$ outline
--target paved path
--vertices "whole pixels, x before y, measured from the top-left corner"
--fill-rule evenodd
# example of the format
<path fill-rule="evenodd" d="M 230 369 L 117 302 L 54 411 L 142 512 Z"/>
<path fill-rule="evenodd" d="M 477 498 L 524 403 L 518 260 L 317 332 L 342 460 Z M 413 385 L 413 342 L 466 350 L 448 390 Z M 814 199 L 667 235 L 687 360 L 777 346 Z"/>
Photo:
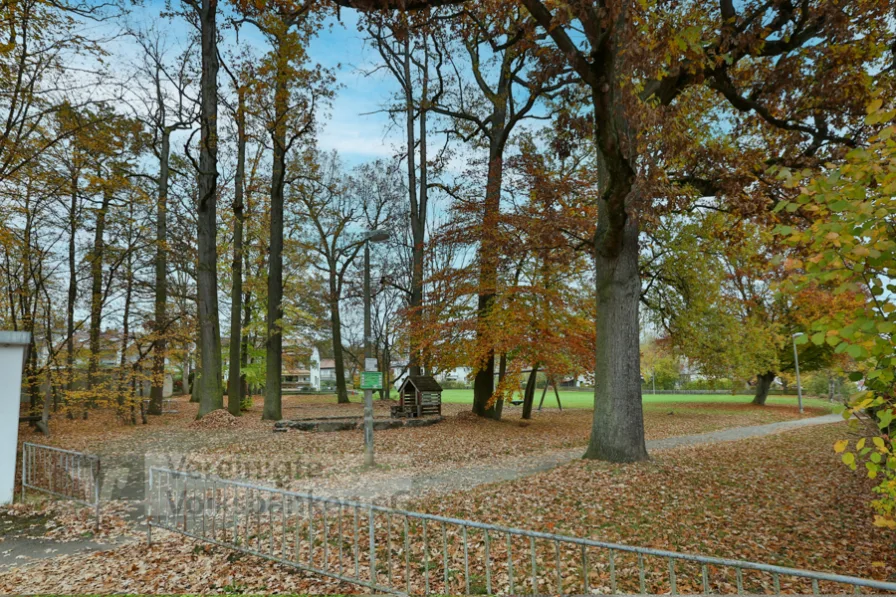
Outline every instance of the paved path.
<path fill-rule="evenodd" d="M 329 495 L 356 498 L 360 500 L 401 500 L 415 498 L 424 493 L 446 493 L 462 490 L 468 490 L 480 485 L 497 482 L 511 481 L 552 469 L 582 456 L 583 448 L 575 448 L 504 460 L 494 465 L 468 466 L 433 474 L 398 477 L 376 481 L 368 481 L 359 487 L 327 492 Z M 712 443 L 719 443 L 769 435 L 796 429 L 839 422 L 844 420 L 838 413 L 816 417 L 751 426 L 731 428 L 705 433 L 647 441 L 647 449 L 652 452 L 688 446 Z"/>
<path fill-rule="evenodd" d="M 836 423 L 844 420 L 841 414 L 831 414 L 815 417 L 751 426 L 730 428 L 701 434 L 673 437 L 664 439 L 647 441 L 647 449 L 652 451 L 710 443 L 719 443 L 769 435 L 781 432 L 812 426 Z"/>
<path fill-rule="evenodd" d="M 39 538 L 18 536 L 4 538 L 0 545 L 0 573 L 10 568 L 22 566 L 34 561 L 65 555 L 96 552 L 110 549 L 123 542 L 120 541 L 101 543 L 96 541 L 83 539 L 61 542 L 46 538 Z"/>

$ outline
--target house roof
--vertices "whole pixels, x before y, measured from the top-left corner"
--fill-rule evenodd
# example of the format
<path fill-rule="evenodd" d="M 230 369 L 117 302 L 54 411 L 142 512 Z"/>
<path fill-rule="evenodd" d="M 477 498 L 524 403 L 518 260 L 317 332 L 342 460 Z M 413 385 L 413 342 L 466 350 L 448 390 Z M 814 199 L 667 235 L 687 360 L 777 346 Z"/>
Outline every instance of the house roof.
<path fill-rule="evenodd" d="M 431 376 L 409 376 L 401 387 L 410 382 L 418 391 L 425 392 L 441 392 L 442 388 L 438 382 Z"/>
<path fill-rule="evenodd" d="M 335 359 L 320 359 L 320 363 L 319 368 L 322 369 L 335 369 Z"/>

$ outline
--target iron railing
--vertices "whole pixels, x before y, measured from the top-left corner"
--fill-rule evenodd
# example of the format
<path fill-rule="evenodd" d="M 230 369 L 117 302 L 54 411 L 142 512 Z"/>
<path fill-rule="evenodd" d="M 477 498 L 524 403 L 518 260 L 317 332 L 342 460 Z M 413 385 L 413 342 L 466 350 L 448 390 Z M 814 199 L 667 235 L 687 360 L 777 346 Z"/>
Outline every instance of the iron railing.
<path fill-rule="evenodd" d="M 656 594 L 665 593 L 841 593 L 847 587 L 859 594 L 865 589 L 896 592 L 894 583 L 737 560 L 707 557 L 500 526 L 289 491 L 157 467 L 150 467 L 147 506 L 148 541 L 155 527 L 378 591 L 400 594 L 587 594 L 593 592 Z"/>
<path fill-rule="evenodd" d="M 100 521 L 100 476 L 101 468 L 99 456 L 68 450 L 25 442 L 22 453 L 22 498 L 25 498 L 27 488 L 94 508 L 97 527 Z"/>

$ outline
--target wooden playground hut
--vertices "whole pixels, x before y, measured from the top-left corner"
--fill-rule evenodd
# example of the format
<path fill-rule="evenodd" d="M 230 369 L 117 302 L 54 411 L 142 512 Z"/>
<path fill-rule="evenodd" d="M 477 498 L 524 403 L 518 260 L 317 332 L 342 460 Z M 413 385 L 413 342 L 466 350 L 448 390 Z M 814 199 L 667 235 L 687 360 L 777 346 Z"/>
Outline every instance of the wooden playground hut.
<path fill-rule="evenodd" d="M 441 416 L 441 394 L 443 390 L 439 383 L 432 376 L 408 376 L 401 385 L 399 391 L 399 405 L 393 409 L 393 416 L 404 417 L 418 417 Z"/>

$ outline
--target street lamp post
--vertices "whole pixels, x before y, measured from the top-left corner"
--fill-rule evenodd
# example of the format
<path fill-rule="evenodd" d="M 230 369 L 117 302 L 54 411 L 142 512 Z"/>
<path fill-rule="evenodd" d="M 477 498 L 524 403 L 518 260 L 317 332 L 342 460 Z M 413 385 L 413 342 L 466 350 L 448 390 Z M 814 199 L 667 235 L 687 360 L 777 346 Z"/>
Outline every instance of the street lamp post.
<path fill-rule="evenodd" d="M 389 236 L 388 231 L 380 230 L 371 230 L 364 238 L 364 315 L 365 371 L 376 370 L 376 365 L 371 369 L 370 361 L 373 357 L 373 344 L 371 335 L 371 317 L 370 313 L 371 307 L 370 270 L 370 242 L 382 242 L 388 240 Z M 364 418 L 365 466 L 370 467 L 374 466 L 373 413 L 373 389 L 367 388 L 364 391 Z"/>
<path fill-rule="evenodd" d="M 801 415 L 803 412 L 801 382 L 799 369 L 797 345 L 796 344 L 796 338 L 805 334 L 801 332 L 792 334 L 792 339 L 795 363 L 795 370 L 798 394 L 798 410 Z"/>

